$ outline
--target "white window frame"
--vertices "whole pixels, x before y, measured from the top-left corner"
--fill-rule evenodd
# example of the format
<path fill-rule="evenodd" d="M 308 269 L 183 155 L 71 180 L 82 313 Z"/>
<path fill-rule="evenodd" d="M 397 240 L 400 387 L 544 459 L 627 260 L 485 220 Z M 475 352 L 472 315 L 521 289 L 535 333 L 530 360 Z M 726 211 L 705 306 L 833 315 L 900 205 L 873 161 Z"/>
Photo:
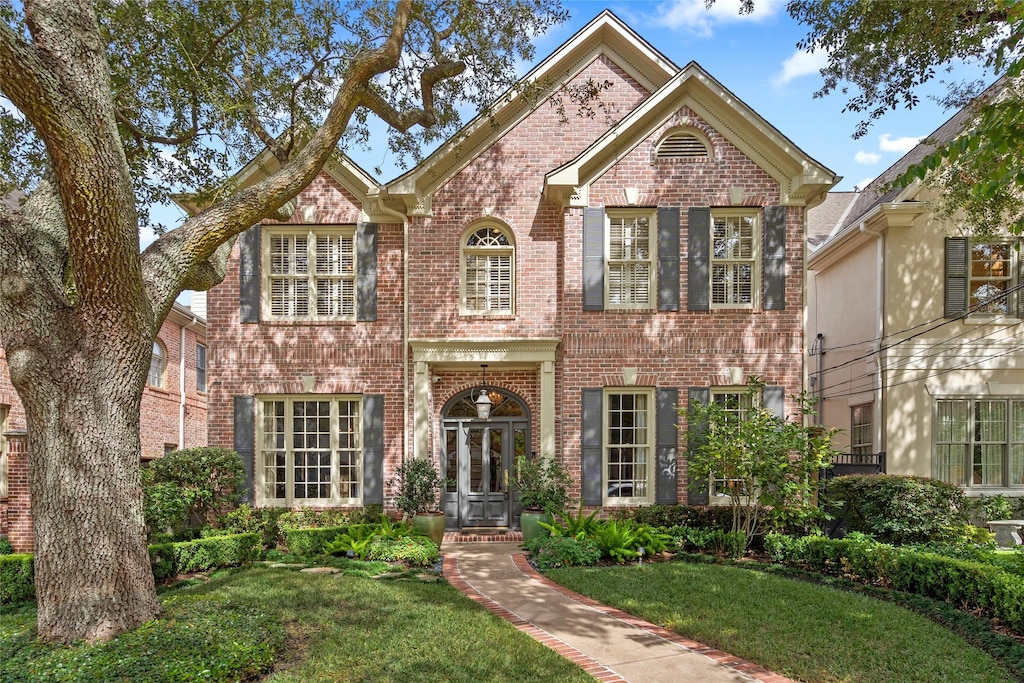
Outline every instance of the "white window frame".
<path fill-rule="evenodd" d="M 196 389 L 200 392 L 207 392 L 207 358 L 208 358 L 206 345 L 197 343 L 196 348 Z"/>
<path fill-rule="evenodd" d="M 265 395 L 256 397 L 256 475 L 255 489 L 256 504 L 271 507 L 314 507 L 361 506 L 365 488 L 364 457 L 362 438 L 362 395 L 349 395 L 302 394 L 298 395 Z M 330 495 L 323 497 L 296 497 L 295 492 L 296 478 L 295 437 L 295 407 L 296 403 L 329 403 L 328 418 L 330 462 Z M 354 463 L 346 466 L 353 477 L 343 480 L 354 487 L 358 496 L 342 496 L 342 468 L 341 455 L 343 450 L 351 453 Z M 352 439 L 349 446 L 342 444 L 341 433 L 337 426 L 342 417 L 342 403 L 346 406 L 346 415 L 354 424 L 354 428 L 346 433 Z M 267 412 L 278 403 L 284 404 L 282 431 L 278 431 L 271 421 L 275 417 Z M 284 484 L 283 497 L 278 497 L 272 488 Z M 277 482 L 276 472 L 284 471 L 285 482 Z"/>
<path fill-rule="evenodd" d="M 873 446 L 873 402 L 850 406 L 850 443 L 849 452 L 854 455 L 866 455 L 874 453 Z"/>
<path fill-rule="evenodd" d="M 760 270 L 762 218 L 761 211 L 738 208 L 711 209 L 710 226 L 709 273 L 709 305 L 712 310 L 747 310 L 757 308 L 760 304 L 761 274 Z M 728 268 L 745 265 L 749 265 L 751 274 L 750 279 L 750 302 L 716 301 L 716 267 Z M 727 225 L 734 220 L 741 220 L 746 218 L 753 218 L 752 233 L 749 238 L 751 243 L 749 256 L 745 257 L 738 256 L 734 253 L 723 257 L 716 257 L 716 239 L 721 240 L 749 239 L 742 236 L 737 237 L 734 233 L 716 237 L 716 228 L 719 221 L 725 221 Z M 740 286 L 732 277 L 727 276 L 722 279 L 727 290 L 725 298 L 736 298 L 736 288 Z"/>
<path fill-rule="evenodd" d="M 995 240 L 980 242 L 968 240 L 968 305 L 971 318 L 991 319 L 997 317 L 1018 318 L 1018 291 L 1011 291 L 1001 298 L 997 298 L 1000 291 L 1011 290 L 1020 283 L 1020 254 L 1014 242 L 1006 240 Z M 976 250 L 993 249 L 997 247 L 1005 249 L 1005 253 L 991 258 L 975 258 L 984 254 L 976 254 Z M 996 288 L 979 296 L 975 293 L 989 283 Z M 990 301 L 984 308 L 976 308 L 981 301 Z M 999 263 L 1006 272 L 1000 274 Z M 998 310 L 1001 304 L 1006 310 Z M 1003 288 L 998 287 L 1002 282 Z"/>
<path fill-rule="evenodd" d="M 10 412 L 10 405 L 0 405 L 0 499 L 4 499 L 8 498 L 8 469 L 9 471 L 7 440 L 4 434 L 8 429 L 8 420 Z"/>
<path fill-rule="evenodd" d="M 460 253 L 460 290 L 461 314 L 479 316 L 506 316 L 515 314 L 516 282 L 516 260 L 514 235 L 508 227 L 494 223 L 473 225 L 462 238 Z M 489 291 L 481 297 L 470 296 L 470 262 L 479 258 L 485 262 L 474 271 L 484 273 L 484 281 L 482 285 Z M 484 239 L 490 239 L 495 244 L 469 245 L 470 241 L 483 232 L 491 234 L 484 234 Z M 508 278 L 508 294 L 501 292 L 503 275 Z M 473 306 L 475 301 L 481 302 L 483 307 Z M 501 264 L 501 259 L 507 259 L 507 266 Z M 507 295 L 507 304 L 502 304 Z M 499 291 L 494 292 L 496 286 Z"/>
<path fill-rule="evenodd" d="M 261 299 L 262 319 L 273 321 L 343 322 L 356 322 L 358 306 L 357 258 L 358 253 L 355 225 L 304 225 L 300 226 L 264 226 L 261 238 Z M 306 281 L 306 313 L 275 313 L 274 281 Z M 318 273 L 317 242 L 318 237 L 336 238 L 350 241 L 352 247 L 347 262 L 342 258 L 339 272 Z M 274 256 L 272 247 L 275 237 L 292 238 L 306 237 L 306 253 L 295 252 L 295 267 L 304 262 L 305 273 L 298 267 L 274 273 Z M 317 284 L 321 281 L 335 281 L 348 286 L 348 292 L 338 296 L 337 307 L 344 312 L 335 314 L 318 313 Z M 330 269 L 334 264 L 330 260 L 324 266 Z"/>
<path fill-rule="evenodd" d="M 604 245 L 605 267 L 604 290 L 606 310 L 649 310 L 657 307 L 657 252 L 658 234 L 657 213 L 656 209 L 626 209 L 610 208 L 605 211 L 605 236 Z M 648 225 L 647 248 L 646 254 L 638 257 L 637 248 L 640 238 L 628 235 L 618 238 L 623 243 L 621 251 L 613 248 L 613 230 L 615 221 L 646 220 Z M 630 273 L 629 266 L 637 267 L 643 265 L 647 266 L 647 279 L 646 301 L 640 301 L 636 288 L 624 283 L 618 292 L 614 291 L 613 282 L 613 271 L 617 268 L 623 269 L 618 280 L 622 281 Z M 613 258 L 614 254 L 619 254 L 628 250 L 630 258 Z M 628 293 L 627 300 L 617 301 L 623 293 Z M 641 278 L 635 278 L 632 282 L 639 283 Z"/>
<path fill-rule="evenodd" d="M 977 397 L 950 396 L 935 399 L 933 410 L 933 476 L 968 490 L 987 491 L 1003 489 L 1024 490 L 1024 398 L 991 396 Z M 985 450 L 990 452 L 1001 449 L 998 455 L 998 481 L 986 480 Z M 997 422 L 988 421 L 989 430 L 982 425 L 986 411 L 1000 404 L 1004 411 L 1003 418 Z M 962 421 L 950 414 L 955 408 L 963 417 Z M 990 438 L 982 440 L 985 430 Z M 991 432 L 1002 429 L 1001 435 Z"/>
<path fill-rule="evenodd" d="M 159 339 L 155 339 L 153 343 L 153 351 L 151 356 L 151 360 L 147 375 L 146 383 L 148 387 L 159 389 L 165 389 L 166 385 L 166 378 L 168 363 L 168 359 L 166 346 Z M 160 362 L 159 372 L 159 376 L 154 383 L 154 362 Z"/>
<path fill-rule="evenodd" d="M 604 389 L 603 404 L 602 456 L 603 505 L 608 506 L 629 506 L 653 503 L 655 490 L 656 460 L 656 404 L 654 388 L 609 387 Z M 644 397 L 647 405 L 643 412 L 647 423 L 635 429 L 644 429 L 645 442 L 640 443 L 614 443 L 618 440 L 613 436 L 612 415 L 613 411 L 612 398 L 622 396 L 631 396 Z M 632 449 L 643 458 L 634 457 L 630 466 L 635 467 L 642 466 L 647 470 L 641 476 L 630 479 L 633 484 L 643 486 L 645 490 L 644 495 L 621 496 L 609 496 L 609 489 L 614 483 L 625 481 L 621 476 L 612 478 L 611 474 L 612 462 L 612 452 L 618 447 Z"/>
<path fill-rule="evenodd" d="M 751 396 L 749 387 L 742 385 L 726 386 L 712 387 L 710 391 L 710 402 L 715 403 L 723 403 L 730 397 L 734 397 L 737 402 L 735 407 L 725 407 L 726 412 L 733 413 L 741 420 L 745 417 L 746 412 L 754 408 L 754 397 Z M 742 488 L 745 484 L 740 480 L 717 477 L 709 477 L 708 485 L 709 489 L 709 504 L 730 504 L 730 488 L 737 485 Z M 745 491 L 740 491 L 743 496 L 750 495 Z"/>

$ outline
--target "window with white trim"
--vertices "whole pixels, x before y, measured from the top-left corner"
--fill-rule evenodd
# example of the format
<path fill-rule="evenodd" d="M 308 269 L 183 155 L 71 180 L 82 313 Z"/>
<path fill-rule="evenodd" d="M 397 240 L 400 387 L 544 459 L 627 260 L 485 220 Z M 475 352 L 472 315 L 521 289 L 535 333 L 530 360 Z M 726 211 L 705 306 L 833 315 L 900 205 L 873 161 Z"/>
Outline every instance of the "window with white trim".
<path fill-rule="evenodd" d="M 873 404 L 867 403 L 851 407 L 850 453 L 856 455 L 873 454 Z"/>
<path fill-rule="evenodd" d="M 8 425 L 7 421 L 10 410 L 10 406 L 6 405 L 0 405 L 0 499 L 4 499 L 8 497 L 8 460 L 7 443 L 4 434 L 8 430 Z"/>
<path fill-rule="evenodd" d="M 515 257 L 514 246 L 510 232 L 499 226 L 489 225 L 469 232 L 464 241 L 462 251 L 462 311 L 467 314 L 513 314 L 515 283 Z"/>
<path fill-rule="evenodd" d="M 656 290 L 655 277 L 656 270 L 655 251 L 657 241 L 656 214 L 650 211 L 642 212 L 609 209 L 606 214 L 607 240 L 605 294 L 606 308 L 652 308 L 655 304 L 654 294 Z"/>
<path fill-rule="evenodd" d="M 158 340 L 154 340 L 151 361 L 147 377 L 147 385 L 157 388 L 163 388 L 164 384 L 167 359 L 166 351 L 164 345 Z"/>
<path fill-rule="evenodd" d="M 721 406 L 723 411 L 733 419 L 740 421 L 744 420 L 753 406 L 753 399 L 748 387 L 724 387 L 711 389 L 711 401 Z M 743 480 L 714 477 L 709 480 L 710 490 L 709 496 L 711 504 L 717 502 L 716 498 L 720 499 L 729 496 L 738 486 L 741 490 L 741 495 L 747 495 Z"/>
<path fill-rule="evenodd" d="M 604 458 L 605 504 L 639 504 L 652 502 L 654 489 L 654 416 L 655 404 L 653 390 L 622 390 L 617 388 L 606 390 L 604 404 L 605 408 L 603 456 Z"/>
<path fill-rule="evenodd" d="M 356 316 L 356 243 L 354 226 L 328 227 L 319 226 L 268 228 L 263 234 L 263 313 L 266 320 L 354 321 Z"/>
<path fill-rule="evenodd" d="M 1019 251 L 1014 244 L 1004 242 L 970 243 L 969 290 L 968 288 L 969 304 L 972 315 L 1016 315 L 1018 294 L 1012 288 L 1018 283 L 1019 261 Z"/>
<path fill-rule="evenodd" d="M 758 263 L 760 224 L 759 213 L 745 211 L 712 210 L 711 222 L 710 285 L 710 304 L 712 308 L 730 308 L 745 309 L 755 307 L 758 287 Z"/>
<path fill-rule="evenodd" d="M 258 456 L 257 483 L 258 504 L 269 506 L 309 506 L 360 505 L 362 500 L 363 461 L 361 427 L 362 402 L 359 396 L 321 396 L 305 395 L 301 397 L 262 397 L 258 400 L 257 433 Z"/>
<path fill-rule="evenodd" d="M 205 392 L 207 389 L 207 349 L 205 345 L 197 344 L 196 349 L 196 387 L 198 391 Z"/>
<path fill-rule="evenodd" d="M 983 488 L 987 487 L 1014 488 L 1024 487 L 1024 400 L 989 398 L 936 399 L 934 473 L 936 478 L 967 488 Z"/>

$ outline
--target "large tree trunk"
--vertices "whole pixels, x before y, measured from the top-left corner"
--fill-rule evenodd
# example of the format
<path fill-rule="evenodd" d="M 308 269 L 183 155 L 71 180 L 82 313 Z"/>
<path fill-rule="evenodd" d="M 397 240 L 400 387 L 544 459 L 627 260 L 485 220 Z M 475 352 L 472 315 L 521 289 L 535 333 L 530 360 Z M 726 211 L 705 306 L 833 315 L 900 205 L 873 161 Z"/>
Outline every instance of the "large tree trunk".
<path fill-rule="evenodd" d="M 51 343 L 35 348 L 28 363 L 24 354 L 15 352 L 12 364 L 12 377 L 24 404 L 28 426 L 31 504 L 35 542 L 35 578 L 38 606 L 39 637 L 51 641 L 104 640 L 155 617 L 159 610 L 146 542 L 139 468 L 139 414 L 141 395 L 152 343 L 146 334 L 117 334 L 101 323 L 92 331 L 76 329 L 75 316 L 68 315 L 49 321 Z"/>

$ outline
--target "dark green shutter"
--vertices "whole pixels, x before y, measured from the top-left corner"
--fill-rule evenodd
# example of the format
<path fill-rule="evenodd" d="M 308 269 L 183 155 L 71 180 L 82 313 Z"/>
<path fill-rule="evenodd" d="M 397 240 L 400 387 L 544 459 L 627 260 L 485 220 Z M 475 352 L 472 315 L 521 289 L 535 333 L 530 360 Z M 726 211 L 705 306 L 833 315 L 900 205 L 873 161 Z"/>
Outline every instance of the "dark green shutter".
<path fill-rule="evenodd" d="M 582 449 L 581 474 L 582 504 L 587 505 L 603 505 L 603 459 L 602 455 L 603 425 L 603 389 L 582 389 L 581 418 L 581 445 Z"/>
<path fill-rule="evenodd" d="M 378 273 L 377 252 L 377 225 L 372 223 L 359 223 L 357 227 L 356 240 L 356 259 L 357 267 L 356 278 L 357 300 L 357 321 L 377 321 L 377 277 Z"/>
<path fill-rule="evenodd" d="M 968 239 L 963 237 L 946 237 L 945 242 L 945 300 L 944 313 L 945 317 L 958 317 L 964 314 L 968 307 Z"/>
<path fill-rule="evenodd" d="M 583 212 L 583 261 L 582 265 L 583 287 L 583 310 L 604 310 L 605 246 L 605 216 L 603 207 L 586 207 Z"/>
<path fill-rule="evenodd" d="M 363 395 L 363 427 L 362 431 L 363 449 L 363 505 L 384 503 L 384 474 L 383 470 L 384 454 L 384 420 L 383 413 L 384 395 Z"/>
<path fill-rule="evenodd" d="M 781 419 L 785 419 L 785 410 L 784 406 L 785 394 L 784 388 L 777 386 L 768 386 L 763 388 L 763 406 L 776 417 Z"/>
<path fill-rule="evenodd" d="M 254 476 L 255 446 L 254 415 L 255 401 L 252 395 L 233 396 L 233 441 L 234 449 L 243 461 L 245 472 L 245 480 L 241 498 L 241 502 L 254 503 Z"/>
<path fill-rule="evenodd" d="M 707 505 L 709 501 L 708 481 L 703 478 L 696 478 L 688 476 L 688 503 L 692 505 Z M 688 407 L 692 408 L 696 403 L 707 404 L 710 400 L 710 389 L 705 387 L 689 387 L 688 392 Z M 706 425 L 700 425 L 688 424 L 689 440 L 687 446 L 689 460 L 692 453 L 700 444 L 700 434 L 706 429 Z"/>
<path fill-rule="evenodd" d="M 764 298 L 763 305 L 763 310 L 784 310 L 786 305 L 785 296 L 785 253 L 786 231 L 786 206 L 769 206 L 764 209 L 765 225 L 764 230 L 763 275 Z"/>
<path fill-rule="evenodd" d="M 710 274 L 711 224 L 710 208 L 689 208 L 688 217 L 688 270 L 687 275 L 688 311 L 710 311 Z"/>
<path fill-rule="evenodd" d="M 678 444 L 678 405 L 679 391 L 675 388 L 657 389 L 656 400 L 656 458 L 657 466 L 655 492 L 655 504 L 673 505 L 678 503 L 677 486 Z"/>
<path fill-rule="evenodd" d="M 658 311 L 679 311 L 680 243 L 680 211 L 678 207 L 659 208 L 657 213 L 658 231 Z"/>
<path fill-rule="evenodd" d="M 260 319 L 260 261 L 261 257 L 260 240 L 261 226 L 256 225 L 241 233 L 238 238 L 240 254 L 239 261 L 239 319 L 242 324 L 258 323 Z"/>

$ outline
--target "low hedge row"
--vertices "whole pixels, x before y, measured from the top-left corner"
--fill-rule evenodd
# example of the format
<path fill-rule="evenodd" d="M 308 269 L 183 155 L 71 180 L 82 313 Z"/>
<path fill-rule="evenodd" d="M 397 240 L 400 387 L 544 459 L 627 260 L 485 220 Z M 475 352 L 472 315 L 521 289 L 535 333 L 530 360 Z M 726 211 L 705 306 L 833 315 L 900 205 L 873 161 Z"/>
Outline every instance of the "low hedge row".
<path fill-rule="evenodd" d="M 823 537 L 794 538 L 770 535 L 766 540 L 766 549 L 776 561 L 826 574 L 844 577 L 940 600 L 968 609 L 979 609 L 999 619 L 1016 632 L 1024 634 L 1024 579 L 991 565 L 898 547 L 863 539 L 830 539 Z"/>
<path fill-rule="evenodd" d="M 33 565 L 33 556 L 29 554 L 10 554 L 8 555 L 0 555 L 0 604 L 25 601 L 35 597 Z"/>
<path fill-rule="evenodd" d="M 260 533 L 248 533 L 212 537 L 177 543 L 156 544 L 149 546 L 149 553 L 155 579 L 159 581 L 170 578 L 178 574 L 240 564 L 258 559 L 262 550 Z M 0 605 L 34 599 L 35 595 L 33 557 L 30 553 L 0 556 Z"/>
<path fill-rule="evenodd" d="M 347 530 L 349 526 L 335 526 L 331 527 L 294 529 L 285 529 L 283 533 L 288 552 L 299 557 L 307 557 L 325 554 L 327 553 L 325 546 Z"/>
<path fill-rule="evenodd" d="M 262 551 L 262 539 L 259 533 L 238 534 L 208 537 L 191 541 L 153 545 L 149 547 L 150 560 L 156 580 L 164 580 L 179 574 L 206 570 L 221 567 L 238 565 L 258 559 Z"/>

